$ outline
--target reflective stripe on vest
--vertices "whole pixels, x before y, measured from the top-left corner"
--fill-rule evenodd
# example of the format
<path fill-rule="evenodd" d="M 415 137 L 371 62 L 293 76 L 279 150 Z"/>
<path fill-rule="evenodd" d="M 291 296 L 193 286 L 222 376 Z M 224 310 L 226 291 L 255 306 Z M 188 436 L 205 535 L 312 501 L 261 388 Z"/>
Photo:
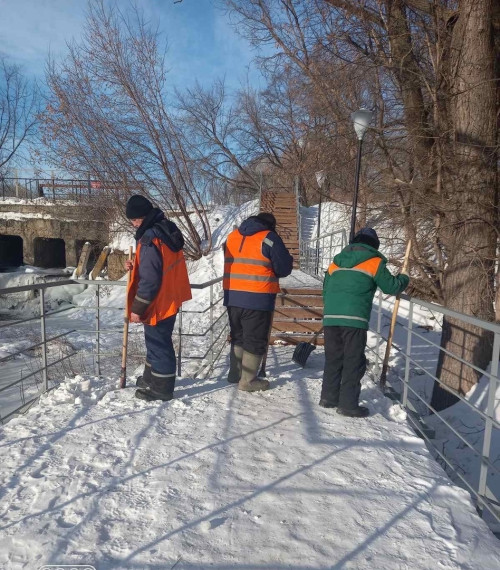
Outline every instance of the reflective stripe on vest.
<path fill-rule="evenodd" d="M 278 278 L 273 271 L 270 259 L 264 256 L 262 252 L 262 246 L 264 242 L 272 248 L 273 241 L 266 237 L 270 232 L 265 230 L 249 236 L 242 236 L 237 229 L 229 234 L 225 246 L 224 273 L 223 286 L 225 290 L 231 290 L 256 293 L 275 294 L 280 291 Z"/>
<path fill-rule="evenodd" d="M 333 261 L 328 268 L 328 272 L 331 276 L 334 272 L 341 271 L 350 271 L 362 273 L 374 278 L 383 259 L 379 257 L 373 257 L 351 268 L 346 268 L 337 266 Z"/>

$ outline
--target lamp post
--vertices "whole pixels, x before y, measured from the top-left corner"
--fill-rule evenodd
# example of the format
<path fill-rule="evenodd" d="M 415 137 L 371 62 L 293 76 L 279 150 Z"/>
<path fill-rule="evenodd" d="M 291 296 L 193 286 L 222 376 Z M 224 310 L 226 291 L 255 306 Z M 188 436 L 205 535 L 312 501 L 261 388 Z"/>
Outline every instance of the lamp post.
<path fill-rule="evenodd" d="M 319 195 L 318 220 L 317 229 L 316 252 L 316 263 L 315 274 L 317 275 L 319 272 L 319 255 L 320 251 L 319 244 L 320 235 L 321 219 L 322 198 L 323 192 L 323 186 L 326 180 L 327 176 L 324 170 L 322 170 L 315 173 L 316 178 L 318 186 L 320 190 Z"/>
<path fill-rule="evenodd" d="M 355 112 L 351 115 L 358 141 L 357 160 L 356 164 L 355 185 L 352 208 L 350 233 L 349 237 L 349 241 L 352 242 L 355 232 L 356 213 L 358 196 L 359 182 L 361 160 L 362 144 L 364 136 L 369 127 L 370 122 L 372 118 L 372 112 L 363 108 Z"/>

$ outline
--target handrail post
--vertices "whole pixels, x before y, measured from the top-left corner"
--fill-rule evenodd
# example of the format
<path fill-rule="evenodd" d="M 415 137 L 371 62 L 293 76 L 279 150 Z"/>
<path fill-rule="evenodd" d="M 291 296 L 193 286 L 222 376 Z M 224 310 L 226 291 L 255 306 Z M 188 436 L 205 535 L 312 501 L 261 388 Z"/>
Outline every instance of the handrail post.
<path fill-rule="evenodd" d="M 96 354 L 97 374 L 100 378 L 101 375 L 100 358 L 100 286 L 98 281 L 96 291 Z"/>
<path fill-rule="evenodd" d="M 214 331 L 213 308 L 213 284 L 210 284 L 210 308 L 209 312 L 210 316 L 210 347 L 211 345 L 210 354 L 210 366 L 212 367 L 214 363 Z"/>
<path fill-rule="evenodd" d="M 378 379 L 380 372 L 380 360 L 381 360 L 380 356 L 381 334 L 382 307 L 382 303 L 383 299 L 382 292 L 380 289 L 378 292 L 378 297 L 379 303 L 378 301 L 377 320 L 377 330 L 376 328 L 377 335 L 375 355 L 376 355 L 375 364 L 375 373 Z M 342 239 L 345 237 L 342 235 Z"/>
<path fill-rule="evenodd" d="M 46 332 L 45 310 L 44 306 L 45 302 L 45 289 L 41 287 L 40 292 L 40 314 L 41 328 L 42 364 L 42 391 L 45 392 L 48 390 L 47 359 Z"/>
<path fill-rule="evenodd" d="M 178 323 L 178 327 L 179 343 L 178 347 L 177 366 L 177 376 L 180 377 L 182 372 L 182 364 L 181 366 L 182 358 L 182 307 L 180 307 L 179 310 L 178 314 L 179 318 Z"/>
<path fill-rule="evenodd" d="M 407 341 L 407 345 L 405 359 L 405 372 L 403 390 L 402 404 L 405 409 L 407 407 L 408 395 L 408 389 L 410 377 L 410 362 L 412 343 L 412 334 L 413 312 L 413 303 L 410 299 L 409 308 L 408 318 Z"/>
<path fill-rule="evenodd" d="M 498 375 L 500 352 L 500 334 L 495 331 L 491 367 L 491 376 L 489 380 L 488 402 L 486 412 L 488 417 L 485 421 L 485 427 L 481 460 L 480 477 L 478 487 L 478 495 L 486 499 L 487 482 L 488 474 L 488 467 L 487 462 L 490 456 L 493 424 L 493 417 L 495 410 L 495 398 L 498 379 Z M 478 510 L 482 516 L 483 509 L 482 505 L 478 505 Z"/>

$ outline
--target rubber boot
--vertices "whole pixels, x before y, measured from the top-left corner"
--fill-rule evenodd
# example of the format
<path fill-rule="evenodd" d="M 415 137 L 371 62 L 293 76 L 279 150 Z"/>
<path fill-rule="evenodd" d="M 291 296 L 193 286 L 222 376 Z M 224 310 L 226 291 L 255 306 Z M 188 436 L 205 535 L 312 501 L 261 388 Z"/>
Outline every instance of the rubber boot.
<path fill-rule="evenodd" d="M 136 386 L 140 388 L 149 388 L 151 384 L 151 366 L 146 362 L 144 369 L 143 375 L 139 376 L 136 381 Z"/>
<path fill-rule="evenodd" d="M 173 399 L 173 395 L 175 384 L 175 375 L 168 375 L 156 373 L 151 370 L 151 385 L 146 389 L 136 390 L 135 395 L 137 398 L 148 401 L 153 401 L 157 400 L 166 401 Z"/>
<path fill-rule="evenodd" d="M 242 369 L 243 348 L 244 347 L 232 344 L 230 354 L 230 368 L 227 379 L 229 383 L 238 383 L 240 380 Z"/>
<path fill-rule="evenodd" d="M 269 389 L 270 386 L 269 381 L 257 378 L 258 371 L 262 360 L 262 355 L 257 355 L 244 351 L 243 350 L 242 363 L 242 369 L 241 378 L 238 386 L 240 390 L 250 392 L 260 391 Z"/>
<path fill-rule="evenodd" d="M 337 413 L 344 416 L 355 418 L 363 418 L 368 417 L 370 413 L 368 408 L 363 406 L 358 406 L 353 409 L 348 409 L 338 408 Z"/>

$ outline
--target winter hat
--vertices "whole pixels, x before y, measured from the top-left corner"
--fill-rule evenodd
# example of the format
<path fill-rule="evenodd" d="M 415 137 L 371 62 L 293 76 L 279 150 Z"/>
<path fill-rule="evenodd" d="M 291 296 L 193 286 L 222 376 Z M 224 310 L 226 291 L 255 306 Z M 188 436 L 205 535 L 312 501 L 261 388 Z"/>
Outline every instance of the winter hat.
<path fill-rule="evenodd" d="M 139 195 L 133 195 L 128 201 L 126 207 L 126 217 L 129 219 L 136 219 L 145 217 L 153 208 L 152 203 L 148 199 L 143 196 Z"/>
<path fill-rule="evenodd" d="M 256 217 L 270 227 L 271 230 L 274 231 L 276 227 L 276 219 L 274 215 L 270 213 L 262 212 L 263 213 L 259 213 Z"/>
<path fill-rule="evenodd" d="M 359 230 L 355 235 L 352 243 L 362 243 L 370 246 L 378 250 L 380 245 L 380 242 L 376 232 L 373 228 L 366 227 Z"/>

